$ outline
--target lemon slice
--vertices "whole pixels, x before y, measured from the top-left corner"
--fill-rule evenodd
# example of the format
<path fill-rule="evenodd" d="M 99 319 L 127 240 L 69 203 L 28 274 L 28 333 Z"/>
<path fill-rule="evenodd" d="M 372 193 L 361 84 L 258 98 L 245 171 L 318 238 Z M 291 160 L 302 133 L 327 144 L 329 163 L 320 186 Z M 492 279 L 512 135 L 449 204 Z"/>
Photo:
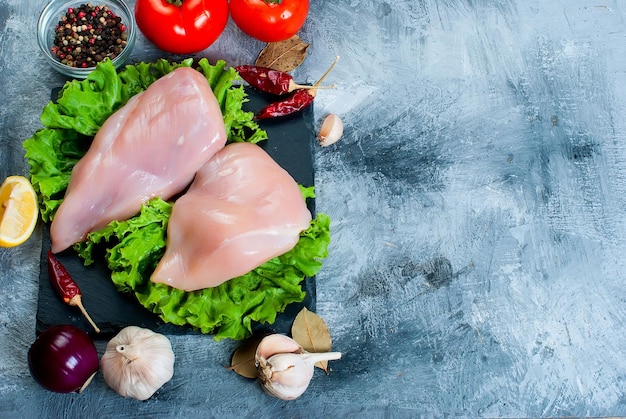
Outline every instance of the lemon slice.
<path fill-rule="evenodd" d="M 39 213 L 36 193 L 28 179 L 21 176 L 8 176 L 0 187 L 0 247 L 13 247 L 24 243 L 32 234 L 37 222 Z"/>

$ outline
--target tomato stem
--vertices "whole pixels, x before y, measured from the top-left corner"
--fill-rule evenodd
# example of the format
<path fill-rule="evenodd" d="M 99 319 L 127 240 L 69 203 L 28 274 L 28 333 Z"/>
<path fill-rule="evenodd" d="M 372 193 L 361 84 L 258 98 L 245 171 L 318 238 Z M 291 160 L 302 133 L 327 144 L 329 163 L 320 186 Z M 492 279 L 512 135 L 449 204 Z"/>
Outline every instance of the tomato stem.
<path fill-rule="evenodd" d="M 173 5 L 177 7 L 181 7 L 183 3 L 184 0 L 166 0 L 166 2 Z"/>
<path fill-rule="evenodd" d="M 268 4 L 281 4 L 282 2 L 282 0 L 265 0 L 265 3 Z"/>

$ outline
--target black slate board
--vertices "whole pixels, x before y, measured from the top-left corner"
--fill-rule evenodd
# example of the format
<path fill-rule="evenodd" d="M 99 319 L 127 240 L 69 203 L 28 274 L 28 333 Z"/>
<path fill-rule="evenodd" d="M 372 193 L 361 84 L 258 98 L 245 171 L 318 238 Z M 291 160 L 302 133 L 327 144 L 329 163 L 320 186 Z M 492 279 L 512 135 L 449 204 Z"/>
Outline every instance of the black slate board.
<path fill-rule="evenodd" d="M 110 273 L 103 260 L 98 260 L 91 266 L 85 267 L 74 251 L 70 249 L 57 255 L 79 286 L 83 295 L 83 304 L 102 332 L 97 335 L 77 307 L 71 307 L 63 303 L 50 284 L 47 272 L 47 252 L 50 247 L 49 226 L 45 224 L 43 235 L 36 329 L 37 334 L 54 325 L 63 324 L 70 324 L 78 326 L 97 339 L 108 339 L 124 327 L 131 325 L 149 328 L 156 332 L 167 334 L 195 334 L 200 332 L 189 326 L 176 326 L 164 323 L 160 318 L 139 304 L 134 297 L 118 292 L 110 279 Z M 267 131 L 269 139 L 258 144 L 263 148 L 302 185 L 309 186 L 314 185 L 314 172 L 312 159 L 313 131 L 313 111 L 311 106 L 305 110 L 291 116 L 278 119 L 261 121 L 259 125 Z M 296 314 L 304 307 L 315 311 L 315 278 L 306 278 L 301 284 L 307 295 L 303 302 L 290 304 L 285 312 L 279 314 L 274 325 L 256 325 L 254 330 L 288 333 Z M 246 87 L 249 100 L 244 106 L 245 110 L 256 112 L 273 99 Z M 314 201 L 309 199 L 309 208 L 314 215 Z M 51 93 L 55 99 L 58 90 Z"/>

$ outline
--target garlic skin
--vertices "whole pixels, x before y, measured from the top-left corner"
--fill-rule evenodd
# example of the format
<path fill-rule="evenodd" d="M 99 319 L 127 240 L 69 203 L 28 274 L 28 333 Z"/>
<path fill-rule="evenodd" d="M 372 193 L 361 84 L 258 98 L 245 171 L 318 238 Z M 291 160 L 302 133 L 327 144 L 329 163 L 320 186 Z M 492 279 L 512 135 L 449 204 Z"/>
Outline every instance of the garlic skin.
<path fill-rule="evenodd" d="M 333 114 L 328 114 L 325 118 L 319 131 L 318 136 L 318 140 L 320 145 L 324 147 L 328 146 L 335 143 L 342 137 L 343 133 L 343 122 L 337 115 Z"/>
<path fill-rule="evenodd" d="M 336 360 L 341 357 L 341 352 L 310 353 L 303 350 L 301 346 L 287 336 L 276 334 L 268 336 L 262 340 L 256 351 L 255 360 L 259 374 L 259 380 L 264 390 L 272 396 L 285 400 L 292 400 L 298 398 L 306 391 L 314 374 L 315 364 L 320 361 Z"/>
<path fill-rule="evenodd" d="M 105 352 L 100 361 L 100 366 L 104 379 L 108 386 L 124 397 L 129 397 L 139 400 L 146 400 L 173 377 L 175 356 L 169 340 L 166 336 L 154 332 L 148 329 L 135 326 L 128 326 L 120 331 L 117 335 L 108 342 Z"/>

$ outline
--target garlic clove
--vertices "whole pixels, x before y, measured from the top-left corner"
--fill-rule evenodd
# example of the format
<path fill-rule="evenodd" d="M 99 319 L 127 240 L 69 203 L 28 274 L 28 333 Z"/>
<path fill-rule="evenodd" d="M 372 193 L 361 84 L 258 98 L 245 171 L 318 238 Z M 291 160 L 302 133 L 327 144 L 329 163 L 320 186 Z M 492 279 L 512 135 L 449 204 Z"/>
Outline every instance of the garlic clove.
<path fill-rule="evenodd" d="M 256 358 L 261 357 L 267 359 L 276 354 L 281 353 L 300 353 L 304 352 L 303 348 L 294 340 L 283 334 L 271 334 L 262 339 L 256 349 Z"/>
<path fill-rule="evenodd" d="M 320 145 L 324 147 L 328 146 L 335 143 L 342 137 L 343 133 L 343 122 L 337 115 L 333 114 L 328 114 L 325 118 L 318 134 L 318 140 Z"/>

